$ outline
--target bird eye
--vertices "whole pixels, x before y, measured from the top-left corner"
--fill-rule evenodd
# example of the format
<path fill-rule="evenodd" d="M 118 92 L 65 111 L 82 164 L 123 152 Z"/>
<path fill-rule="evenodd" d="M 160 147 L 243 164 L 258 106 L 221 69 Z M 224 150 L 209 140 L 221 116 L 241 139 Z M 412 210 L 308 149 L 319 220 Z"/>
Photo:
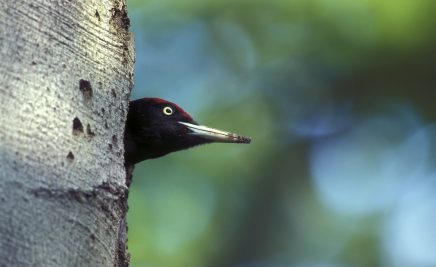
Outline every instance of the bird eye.
<path fill-rule="evenodd" d="M 163 113 L 166 115 L 171 115 L 173 114 L 173 110 L 172 108 L 167 106 L 168 107 L 164 107 L 163 109 Z"/>

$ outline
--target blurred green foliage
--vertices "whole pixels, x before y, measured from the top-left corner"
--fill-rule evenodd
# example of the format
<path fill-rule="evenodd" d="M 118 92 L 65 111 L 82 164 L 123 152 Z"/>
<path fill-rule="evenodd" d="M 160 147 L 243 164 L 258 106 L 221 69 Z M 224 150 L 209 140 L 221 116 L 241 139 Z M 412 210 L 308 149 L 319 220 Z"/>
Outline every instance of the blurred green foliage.
<path fill-rule="evenodd" d="M 435 131 L 428 125 L 436 119 L 436 79 L 436 32 L 435 1 L 363 0 L 358 1 L 326 0 L 285 1 L 237 0 L 208 1 L 202 0 L 127 0 L 129 15 L 136 38 L 137 62 L 135 87 L 132 97 L 159 96 L 178 103 L 203 124 L 254 137 L 250 146 L 208 145 L 138 164 L 129 196 L 129 248 L 133 267 L 317 266 L 436 266 L 436 259 L 425 251 L 436 247 L 436 232 L 423 223 L 436 214 L 435 203 L 418 214 L 410 202 L 422 207 L 429 199 L 412 198 L 414 190 L 430 189 L 419 195 L 436 195 L 434 163 L 436 158 L 428 148 L 433 147 Z"/>

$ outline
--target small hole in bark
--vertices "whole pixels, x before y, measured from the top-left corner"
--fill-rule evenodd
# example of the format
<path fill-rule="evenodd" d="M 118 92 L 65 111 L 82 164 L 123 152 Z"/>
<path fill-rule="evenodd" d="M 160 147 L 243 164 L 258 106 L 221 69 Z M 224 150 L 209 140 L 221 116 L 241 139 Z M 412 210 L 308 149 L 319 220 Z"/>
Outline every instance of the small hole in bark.
<path fill-rule="evenodd" d="M 95 12 L 95 16 L 100 22 L 101 20 L 98 10 L 96 10 Z"/>
<path fill-rule="evenodd" d="M 112 137 L 112 143 L 113 145 L 117 145 L 118 139 L 117 141 L 117 137 L 118 136 L 114 135 Z"/>
<path fill-rule="evenodd" d="M 112 144 L 108 144 L 109 150 L 112 150 L 113 148 Z"/>
<path fill-rule="evenodd" d="M 69 161 L 73 161 L 74 159 L 74 154 L 70 151 L 67 156 L 67 158 Z"/>
<path fill-rule="evenodd" d="M 91 129 L 91 128 L 90 124 L 87 124 L 86 131 L 87 135 L 90 137 L 94 137 L 95 135 L 95 134 Z"/>
<path fill-rule="evenodd" d="M 105 113 L 105 109 L 103 108 L 101 108 L 101 113 L 104 114 Z"/>
<path fill-rule="evenodd" d="M 91 240 L 95 241 L 96 239 L 96 238 L 95 234 L 90 234 L 90 236 Z"/>
<path fill-rule="evenodd" d="M 79 118 L 77 117 L 76 116 L 73 120 L 73 134 L 75 135 L 79 135 L 77 134 L 83 133 L 83 126 Z"/>
<path fill-rule="evenodd" d="M 114 98 L 118 96 L 117 95 L 115 89 L 112 89 L 111 91 L 112 95 Z"/>
<path fill-rule="evenodd" d="M 89 81 L 81 79 L 79 82 L 79 86 L 80 90 L 86 99 L 90 99 L 93 95 L 93 91 L 91 85 Z"/>
<path fill-rule="evenodd" d="M 33 62 L 32 60 L 31 65 L 36 65 L 37 64 L 34 60 Z"/>

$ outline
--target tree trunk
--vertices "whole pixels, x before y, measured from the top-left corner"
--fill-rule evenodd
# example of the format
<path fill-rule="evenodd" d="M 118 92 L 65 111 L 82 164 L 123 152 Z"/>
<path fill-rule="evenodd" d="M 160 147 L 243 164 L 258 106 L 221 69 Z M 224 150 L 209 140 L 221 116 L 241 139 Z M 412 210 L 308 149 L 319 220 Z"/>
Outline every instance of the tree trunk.
<path fill-rule="evenodd" d="M 128 104 L 128 97 L 132 84 L 134 52 L 124 0 L 0 0 L 0 266 L 127 266 L 125 213 L 127 209 L 126 199 L 128 186 L 123 160 L 123 133 Z"/>

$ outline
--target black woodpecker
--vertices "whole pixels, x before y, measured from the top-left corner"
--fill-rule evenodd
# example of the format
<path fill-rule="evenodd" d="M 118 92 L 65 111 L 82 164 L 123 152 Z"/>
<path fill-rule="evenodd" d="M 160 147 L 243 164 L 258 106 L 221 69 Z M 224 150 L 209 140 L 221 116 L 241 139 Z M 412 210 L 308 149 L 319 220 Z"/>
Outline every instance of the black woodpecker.
<path fill-rule="evenodd" d="M 251 143 L 251 138 L 240 136 L 236 134 L 199 125 L 190 115 L 177 105 L 171 102 L 158 98 L 143 98 L 130 102 L 124 137 L 125 151 L 125 165 L 132 165 L 145 160 L 160 157 L 169 153 L 185 149 L 199 145 L 216 142 L 227 143 Z"/>

